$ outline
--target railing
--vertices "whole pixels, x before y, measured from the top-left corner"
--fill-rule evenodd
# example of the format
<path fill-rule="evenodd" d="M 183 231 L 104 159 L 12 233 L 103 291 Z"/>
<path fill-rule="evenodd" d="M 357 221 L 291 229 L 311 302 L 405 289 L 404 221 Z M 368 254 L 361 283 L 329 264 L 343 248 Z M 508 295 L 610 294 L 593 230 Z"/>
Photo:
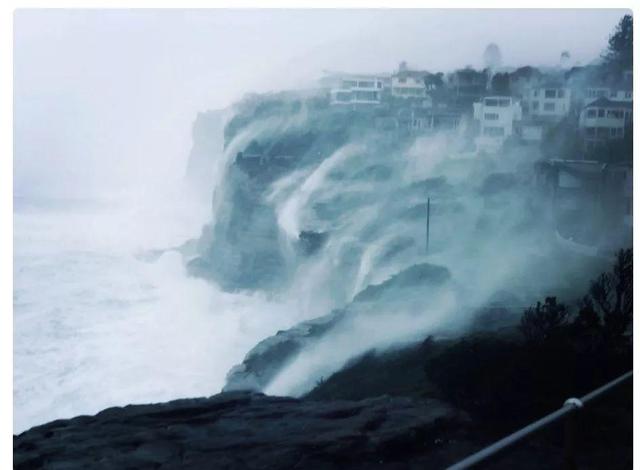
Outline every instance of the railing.
<path fill-rule="evenodd" d="M 460 470 L 470 468 L 502 452 L 535 432 L 540 430 L 557 421 L 567 418 L 565 429 L 565 465 L 567 469 L 576 469 L 575 452 L 575 417 L 577 412 L 591 402 L 632 377 L 632 371 L 630 371 L 580 398 L 570 398 L 565 401 L 563 407 L 528 425 L 455 464 L 449 467 L 448 470 Z"/>

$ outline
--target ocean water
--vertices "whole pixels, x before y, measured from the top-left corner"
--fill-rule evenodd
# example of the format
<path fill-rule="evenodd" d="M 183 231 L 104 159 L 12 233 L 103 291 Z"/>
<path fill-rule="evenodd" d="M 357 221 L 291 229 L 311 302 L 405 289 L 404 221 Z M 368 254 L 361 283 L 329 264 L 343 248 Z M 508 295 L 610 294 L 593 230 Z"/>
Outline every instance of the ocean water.
<path fill-rule="evenodd" d="M 254 293 L 224 293 L 213 284 L 186 276 L 183 257 L 175 250 L 166 250 L 158 257 L 141 256 L 149 250 L 174 247 L 198 234 L 210 210 L 165 193 L 163 198 L 144 196 L 107 201 L 85 200 L 16 200 L 14 212 L 14 433 L 54 419 L 94 413 L 111 406 L 164 401 L 177 398 L 212 395 L 220 391 L 226 374 L 256 342 L 297 321 L 294 315 L 282 315 L 283 309 L 292 310 L 290 306 Z"/>

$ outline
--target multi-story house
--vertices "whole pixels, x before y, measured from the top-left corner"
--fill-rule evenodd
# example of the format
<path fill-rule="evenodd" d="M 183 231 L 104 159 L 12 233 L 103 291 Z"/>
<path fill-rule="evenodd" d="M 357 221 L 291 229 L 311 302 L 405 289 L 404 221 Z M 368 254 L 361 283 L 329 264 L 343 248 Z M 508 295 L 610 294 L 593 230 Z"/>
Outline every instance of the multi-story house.
<path fill-rule="evenodd" d="M 475 141 L 478 151 L 494 152 L 498 151 L 502 146 L 505 140 L 513 134 L 514 130 L 514 122 L 522 119 L 522 110 L 520 104 L 511 97 L 507 96 L 490 96 L 482 99 L 482 101 L 474 103 L 474 118 L 479 121 L 480 125 L 479 134 Z"/>
<path fill-rule="evenodd" d="M 391 96 L 399 98 L 407 98 L 422 99 L 427 96 L 427 89 L 424 78 L 426 73 L 415 71 L 405 70 L 401 70 L 391 77 Z"/>
<path fill-rule="evenodd" d="M 378 104 L 381 102 L 383 90 L 388 87 L 389 79 L 381 75 L 350 75 L 345 74 L 336 76 L 330 78 L 330 103 L 333 105 L 347 105 L 351 104 L 370 105 Z"/>
<path fill-rule="evenodd" d="M 554 84 L 550 83 L 545 85 L 534 87 L 526 91 L 523 100 L 526 104 L 527 115 L 534 118 L 541 119 L 546 119 L 552 121 L 557 121 L 561 119 L 569 113 L 571 101 L 571 90 L 561 84 Z"/>
<path fill-rule="evenodd" d="M 632 114 L 632 102 L 624 101 L 613 101 L 608 98 L 602 97 L 584 106 L 580 114 L 579 123 L 579 128 L 583 136 L 585 143 L 585 148 L 590 149 L 597 145 L 613 139 L 620 139 L 624 137 L 626 132 L 631 132 Z"/>
<path fill-rule="evenodd" d="M 631 83 L 624 83 L 614 88 L 610 91 L 609 99 L 613 101 L 628 102 L 633 102 L 633 96 L 632 87 Z"/>

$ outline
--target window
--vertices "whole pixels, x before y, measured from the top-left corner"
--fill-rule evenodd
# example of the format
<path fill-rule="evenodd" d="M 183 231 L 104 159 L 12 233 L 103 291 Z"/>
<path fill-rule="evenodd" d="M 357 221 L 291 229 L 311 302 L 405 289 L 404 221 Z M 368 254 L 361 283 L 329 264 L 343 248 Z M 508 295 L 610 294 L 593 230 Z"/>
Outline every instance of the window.
<path fill-rule="evenodd" d="M 609 89 L 605 88 L 591 88 L 587 90 L 587 96 L 591 98 L 606 97 L 609 93 Z"/>
<path fill-rule="evenodd" d="M 507 98 L 503 99 L 500 99 L 499 102 L 499 106 L 502 107 L 508 107 L 510 104 L 511 100 Z"/>
<path fill-rule="evenodd" d="M 596 128 L 592 127 L 588 127 L 587 129 L 586 127 L 586 135 L 590 137 L 595 137 L 596 133 Z"/>
<path fill-rule="evenodd" d="M 357 85 L 357 81 L 349 80 L 344 80 L 343 83 L 343 88 L 349 88 L 356 87 Z"/>
<path fill-rule="evenodd" d="M 356 91 L 355 93 L 355 97 L 357 100 L 366 101 L 376 101 L 378 98 L 378 92 L 374 91 Z"/>
<path fill-rule="evenodd" d="M 382 82 L 379 82 L 379 80 L 376 84 L 378 89 L 381 89 L 382 87 Z"/>
<path fill-rule="evenodd" d="M 593 108 L 591 108 L 587 110 L 587 118 L 595 118 L 597 115 L 597 110 Z"/>
<path fill-rule="evenodd" d="M 351 92 L 337 92 L 336 95 L 335 100 L 339 102 L 349 102 L 351 99 Z"/>
<path fill-rule="evenodd" d="M 625 98 L 629 98 L 628 99 L 632 98 L 632 92 L 626 92 L 625 94 Z"/>
<path fill-rule="evenodd" d="M 564 98 L 565 94 L 565 90 L 563 89 L 559 89 L 558 92 L 557 97 L 560 98 Z"/>
<path fill-rule="evenodd" d="M 484 135 L 487 136 L 496 137 L 500 137 L 504 136 L 504 128 L 502 127 L 485 127 L 484 130 Z"/>
<path fill-rule="evenodd" d="M 484 102 L 485 106 L 489 107 L 493 107 L 498 106 L 498 101 L 499 100 L 495 99 L 486 98 Z"/>
<path fill-rule="evenodd" d="M 551 102 L 552 103 L 545 103 L 544 106 L 544 111 L 551 111 L 551 112 L 555 111 L 555 103 Z"/>
<path fill-rule="evenodd" d="M 535 97 L 539 96 L 538 95 L 538 90 L 534 90 L 533 95 Z"/>
<path fill-rule="evenodd" d="M 620 110 L 613 110 L 609 109 L 611 110 L 607 110 L 607 118 L 620 119 L 624 118 L 623 117 L 623 112 Z"/>
<path fill-rule="evenodd" d="M 623 133 L 623 129 L 621 128 L 611 128 L 610 131 L 610 136 L 615 138 L 618 137 L 622 137 Z"/>
<path fill-rule="evenodd" d="M 485 113 L 484 115 L 484 119 L 487 120 L 498 120 L 499 118 L 499 114 L 497 113 Z"/>
<path fill-rule="evenodd" d="M 360 81 L 359 83 L 358 81 L 358 86 L 362 88 L 374 88 L 374 82 L 370 81 Z"/>
<path fill-rule="evenodd" d="M 545 98 L 555 98 L 556 96 L 556 90 L 554 89 L 546 89 L 545 92 Z"/>
<path fill-rule="evenodd" d="M 601 118 L 605 117 L 605 110 L 603 109 L 598 109 L 598 117 Z"/>
<path fill-rule="evenodd" d="M 596 133 L 597 137 L 604 138 L 608 137 L 610 134 L 609 129 L 605 127 L 598 127 Z"/>
<path fill-rule="evenodd" d="M 538 101 L 534 101 L 532 104 L 532 109 L 535 111 L 539 110 L 539 103 Z"/>

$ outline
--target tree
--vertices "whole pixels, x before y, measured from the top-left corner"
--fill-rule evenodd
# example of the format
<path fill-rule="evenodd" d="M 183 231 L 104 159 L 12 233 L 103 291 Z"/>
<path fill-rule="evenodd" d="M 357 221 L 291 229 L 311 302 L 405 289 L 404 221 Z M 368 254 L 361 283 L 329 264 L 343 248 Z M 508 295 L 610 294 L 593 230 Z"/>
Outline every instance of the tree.
<path fill-rule="evenodd" d="M 494 94 L 501 95 L 510 95 L 510 82 L 508 73 L 497 73 L 492 77 L 491 84 L 491 89 Z"/>
<path fill-rule="evenodd" d="M 562 327 L 567 325 L 568 316 L 569 312 L 564 304 L 558 303 L 555 297 L 547 297 L 544 304 L 537 302 L 536 307 L 527 309 L 524 313 L 520 323 L 520 329 L 527 341 L 534 343 L 543 343 Z"/>
<path fill-rule="evenodd" d="M 434 89 L 440 89 L 444 87 L 444 79 L 443 81 L 444 74 L 441 72 L 434 74 L 429 74 L 425 75 L 424 80 L 425 85 L 429 90 Z"/>
<path fill-rule="evenodd" d="M 625 15 L 618 24 L 613 34 L 609 38 L 607 51 L 605 52 L 604 57 L 606 64 L 620 72 L 628 69 L 632 69 L 633 59 L 633 19 L 631 15 Z"/>
<path fill-rule="evenodd" d="M 486 68 L 493 70 L 501 66 L 502 59 L 501 54 L 499 47 L 494 43 L 490 43 L 486 48 L 483 55 L 484 63 Z"/>
<path fill-rule="evenodd" d="M 583 302 L 584 317 L 597 315 L 601 318 L 606 339 L 613 341 L 619 340 L 627 331 L 631 324 L 633 312 L 633 259 L 631 249 L 618 251 L 612 272 L 603 273 L 591 284 L 587 298 Z"/>

